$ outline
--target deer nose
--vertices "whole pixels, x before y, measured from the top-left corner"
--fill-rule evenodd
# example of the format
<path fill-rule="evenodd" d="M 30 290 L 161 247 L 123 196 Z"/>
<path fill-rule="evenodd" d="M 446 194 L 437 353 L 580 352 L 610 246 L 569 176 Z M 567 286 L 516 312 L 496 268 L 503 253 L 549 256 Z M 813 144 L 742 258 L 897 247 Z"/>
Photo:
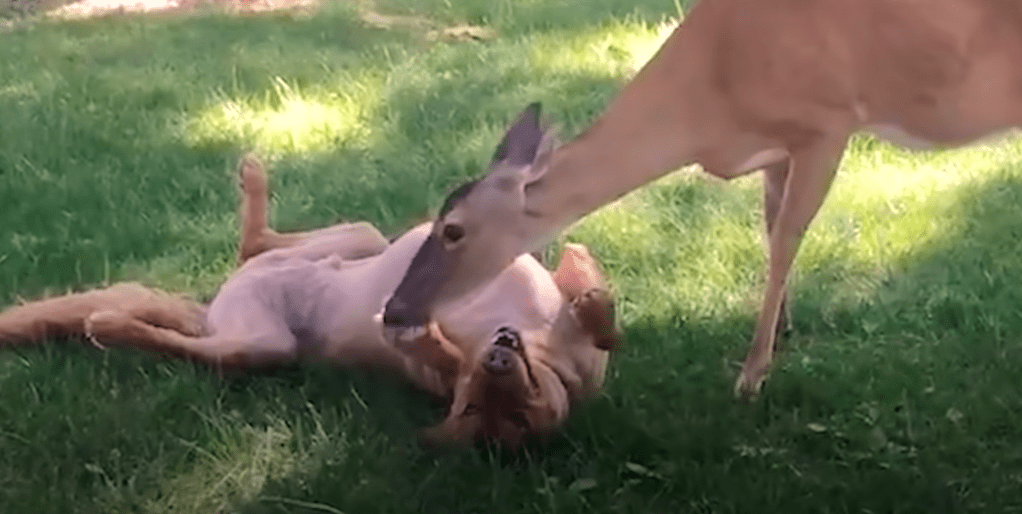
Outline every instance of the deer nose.
<path fill-rule="evenodd" d="M 384 325 L 394 327 L 406 326 L 405 320 L 406 318 L 406 313 L 389 306 L 387 310 L 385 310 L 383 318 Z"/>
<path fill-rule="evenodd" d="M 510 373 L 514 366 L 514 356 L 515 354 L 513 350 L 504 346 L 498 346 L 494 345 L 487 355 L 483 363 L 483 367 L 490 373 L 496 375 L 504 375 Z"/>
<path fill-rule="evenodd" d="M 420 316 L 412 309 L 411 305 L 395 294 L 386 304 L 383 317 L 383 322 L 385 326 L 392 327 L 407 327 L 425 324 L 419 321 Z"/>

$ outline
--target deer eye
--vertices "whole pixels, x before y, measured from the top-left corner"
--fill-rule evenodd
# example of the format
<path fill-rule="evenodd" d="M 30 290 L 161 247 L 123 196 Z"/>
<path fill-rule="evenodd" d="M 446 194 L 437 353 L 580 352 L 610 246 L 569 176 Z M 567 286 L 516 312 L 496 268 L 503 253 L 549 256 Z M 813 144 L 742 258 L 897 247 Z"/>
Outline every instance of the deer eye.
<path fill-rule="evenodd" d="M 468 404 L 465 408 L 461 415 L 463 416 L 467 416 L 476 414 L 480 411 L 479 407 L 473 404 Z"/>
<path fill-rule="evenodd" d="M 462 239 L 465 235 L 465 231 L 463 227 L 459 225 L 450 224 L 443 227 L 443 237 L 445 241 L 451 243 L 455 243 Z"/>

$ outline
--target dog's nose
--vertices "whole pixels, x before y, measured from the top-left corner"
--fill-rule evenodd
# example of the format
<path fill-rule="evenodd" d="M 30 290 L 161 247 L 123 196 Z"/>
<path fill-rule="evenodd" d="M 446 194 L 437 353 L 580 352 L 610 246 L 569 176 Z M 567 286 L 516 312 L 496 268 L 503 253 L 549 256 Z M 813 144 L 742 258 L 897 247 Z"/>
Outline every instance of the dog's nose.
<path fill-rule="evenodd" d="M 504 346 L 493 346 L 483 362 L 483 366 L 489 373 L 497 375 L 503 375 L 509 373 L 512 369 L 514 365 L 514 351 Z"/>

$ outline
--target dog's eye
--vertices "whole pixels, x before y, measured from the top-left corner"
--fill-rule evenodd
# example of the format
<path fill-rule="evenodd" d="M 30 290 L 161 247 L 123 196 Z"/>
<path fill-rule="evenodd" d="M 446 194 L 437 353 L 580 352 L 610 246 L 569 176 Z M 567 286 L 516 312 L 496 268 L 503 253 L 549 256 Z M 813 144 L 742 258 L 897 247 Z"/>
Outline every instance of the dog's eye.
<path fill-rule="evenodd" d="M 449 224 L 443 227 L 443 236 L 446 242 L 451 243 L 455 243 L 462 239 L 465 235 L 465 231 L 463 227 L 459 225 Z"/>
<path fill-rule="evenodd" d="M 509 421 L 518 427 L 522 429 L 528 429 L 530 424 L 527 417 L 524 412 L 520 411 L 512 411 L 508 413 L 507 417 Z"/>
<path fill-rule="evenodd" d="M 473 404 L 468 404 L 465 408 L 461 415 L 466 416 L 477 414 L 480 410 L 478 406 Z"/>

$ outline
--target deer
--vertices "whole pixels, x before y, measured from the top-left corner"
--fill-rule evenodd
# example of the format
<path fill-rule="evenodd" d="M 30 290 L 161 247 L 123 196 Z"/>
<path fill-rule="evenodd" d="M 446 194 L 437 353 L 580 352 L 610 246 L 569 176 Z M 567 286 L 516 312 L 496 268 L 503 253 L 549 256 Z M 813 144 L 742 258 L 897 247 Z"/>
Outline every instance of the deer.
<path fill-rule="evenodd" d="M 805 234 L 824 201 L 851 135 L 865 131 L 908 149 L 957 148 L 1022 126 L 1022 1 L 1007 0 L 701 0 L 588 128 L 565 144 L 550 144 L 550 130 L 541 126 L 539 103 L 529 105 L 508 129 L 485 175 L 458 188 L 447 198 L 438 218 L 385 308 L 384 321 L 394 334 L 421 325 L 435 309 L 500 272 L 519 254 L 540 249 L 582 217 L 672 171 L 696 164 L 710 175 L 728 180 L 762 170 L 767 265 L 766 281 L 752 341 L 734 386 L 735 396 L 753 399 L 759 395 L 770 369 L 779 332 L 787 325 L 788 276 Z"/>

